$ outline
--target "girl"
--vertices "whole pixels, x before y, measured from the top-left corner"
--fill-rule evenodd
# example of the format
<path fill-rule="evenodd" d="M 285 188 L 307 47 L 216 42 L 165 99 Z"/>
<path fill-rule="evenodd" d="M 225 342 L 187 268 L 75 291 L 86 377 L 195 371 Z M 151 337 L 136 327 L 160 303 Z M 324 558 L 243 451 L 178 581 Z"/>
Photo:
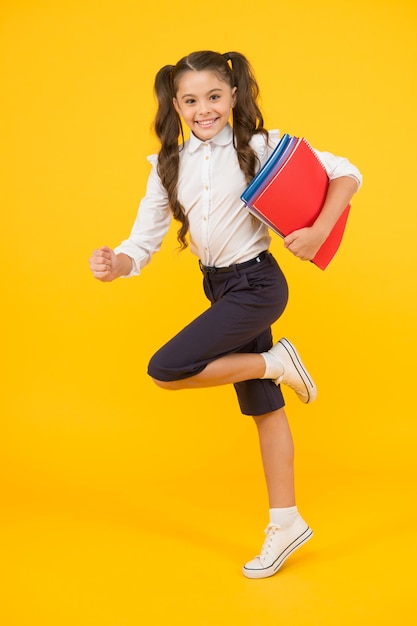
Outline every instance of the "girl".
<path fill-rule="evenodd" d="M 317 389 L 293 345 L 285 337 L 272 345 L 271 326 L 284 311 L 288 296 L 286 280 L 276 261 L 268 251 L 270 240 L 267 227 L 250 215 L 241 202 L 240 195 L 278 143 L 278 131 L 266 131 L 257 101 L 259 90 L 250 65 L 242 53 L 193 52 L 175 65 L 164 66 L 156 75 L 155 90 L 158 101 L 155 129 L 161 145 L 159 154 L 149 157 L 152 168 L 145 193 L 129 238 L 114 250 L 104 247 L 94 251 L 90 260 L 91 272 L 100 281 L 111 281 L 119 277 L 137 275 L 160 247 L 173 215 L 180 224 L 178 238 L 181 248 L 189 246 L 199 260 L 205 294 L 211 303 L 210 307 L 159 350 L 150 360 L 148 372 L 157 385 L 168 390 L 207 387 L 233 383 L 242 413 L 252 416 L 257 426 L 270 506 L 270 519 L 261 553 L 243 567 L 243 574 L 250 578 L 261 578 L 273 575 L 289 555 L 312 536 L 312 531 L 298 512 L 295 501 L 292 437 L 285 413 L 281 384 L 290 387 L 304 403 L 313 402 Z M 312 260 L 361 182 L 361 174 L 348 160 L 325 153 L 318 153 L 327 170 L 330 182 L 325 204 L 314 225 L 291 233 L 284 240 L 285 248 L 301 259 Z M 189 139 L 184 141 L 183 121 L 191 131 Z"/>

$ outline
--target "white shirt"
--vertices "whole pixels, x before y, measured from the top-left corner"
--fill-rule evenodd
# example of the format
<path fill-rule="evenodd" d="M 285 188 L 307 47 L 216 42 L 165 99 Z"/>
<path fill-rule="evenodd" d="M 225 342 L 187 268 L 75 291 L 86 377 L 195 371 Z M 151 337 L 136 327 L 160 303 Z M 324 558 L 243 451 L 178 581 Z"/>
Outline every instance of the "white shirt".
<path fill-rule="evenodd" d="M 220 133 L 208 142 L 203 142 L 192 134 L 180 151 L 180 162 L 178 186 L 178 197 L 189 219 L 189 235 L 191 251 L 199 258 L 204 265 L 222 267 L 249 260 L 268 248 L 270 243 L 269 228 L 251 215 L 240 198 L 247 185 L 244 175 L 240 168 L 233 142 L 233 131 L 229 124 Z M 157 154 L 147 157 L 152 166 L 145 195 L 140 204 L 137 216 L 128 239 L 123 241 L 115 250 L 116 254 L 124 253 L 133 259 L 131 276 L 138 275 L 143 267 L 149 263 L 153 254 L 158 251 L 170 225 L 172 214 L 168 204 L 167 194 L 157 173 Z M 361 185 L 362 179 L 359 170 L 346 159 L 315 150 L 326 169 L 330 180 L 343 176 L 353 176 Z M 269 131 L 269 142 L 261 135 L 253 135 L 251 145 L 257 154 L 262 166 L 279 142 L 279 131 Z"/>

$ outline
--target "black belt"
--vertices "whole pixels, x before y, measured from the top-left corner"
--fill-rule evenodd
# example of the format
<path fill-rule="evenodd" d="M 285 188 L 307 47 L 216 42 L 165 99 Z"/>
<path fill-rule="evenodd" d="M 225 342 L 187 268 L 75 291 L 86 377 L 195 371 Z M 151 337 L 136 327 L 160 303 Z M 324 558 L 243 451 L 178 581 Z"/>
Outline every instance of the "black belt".
<path fill-rule="evenodd" d="M 269 253 L 268 251 L 264 251 L 254 258 L 244 262 L 229 266 L 225 267 L 204 266 L 199 259 L 199 264 L 200 268 L 203 273 L 222 273 L 233 272 L 236 270 L 240 270 L 254 265 L 261 262 Z"/>

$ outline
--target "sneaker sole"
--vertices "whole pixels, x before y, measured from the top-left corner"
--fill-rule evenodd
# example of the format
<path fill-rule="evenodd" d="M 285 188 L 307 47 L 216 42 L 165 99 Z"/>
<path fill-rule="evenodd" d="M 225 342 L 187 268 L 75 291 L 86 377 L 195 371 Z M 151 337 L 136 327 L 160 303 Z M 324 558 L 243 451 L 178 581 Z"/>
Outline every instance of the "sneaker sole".
<path fill-rule="evenodd" d="M 278 571 L 288 557 L 292 555 L 295 551 L 303 545 L 313 536 L 313 532 L 309 526 L 307 529 L 288 546 L 277 558 L 271 565 L 266 568 L 258 569 L 249 569 L 244 566 L 242 571 L 245 577 L 253 579 L 258 579 L 272 576 Z"/>
<path fill-rule="evenodd" d="M 301 400 L 306 403 L 310 403 L 314 401 L 317 395 L 317 390 L 316 386 L 309 373 L 305 367 L 297 351 L 288 339 L 282 338 L 279 342 L 286 350 L 295 368 L 303 381 L 306 390 L 307 396 L 307 400 Z"/>

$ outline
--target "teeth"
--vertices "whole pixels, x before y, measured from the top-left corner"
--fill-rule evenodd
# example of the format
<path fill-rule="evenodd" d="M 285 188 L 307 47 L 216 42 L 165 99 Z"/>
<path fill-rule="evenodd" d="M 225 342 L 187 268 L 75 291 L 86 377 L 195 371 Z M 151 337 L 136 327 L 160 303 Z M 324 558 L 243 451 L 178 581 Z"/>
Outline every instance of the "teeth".
<path fill-rule="evenodd" d="M 214 123 L 215 120 L 210 120 L 208 121 L 197 121 L 196 123 L 201 126 L 208 126 Z"/>

